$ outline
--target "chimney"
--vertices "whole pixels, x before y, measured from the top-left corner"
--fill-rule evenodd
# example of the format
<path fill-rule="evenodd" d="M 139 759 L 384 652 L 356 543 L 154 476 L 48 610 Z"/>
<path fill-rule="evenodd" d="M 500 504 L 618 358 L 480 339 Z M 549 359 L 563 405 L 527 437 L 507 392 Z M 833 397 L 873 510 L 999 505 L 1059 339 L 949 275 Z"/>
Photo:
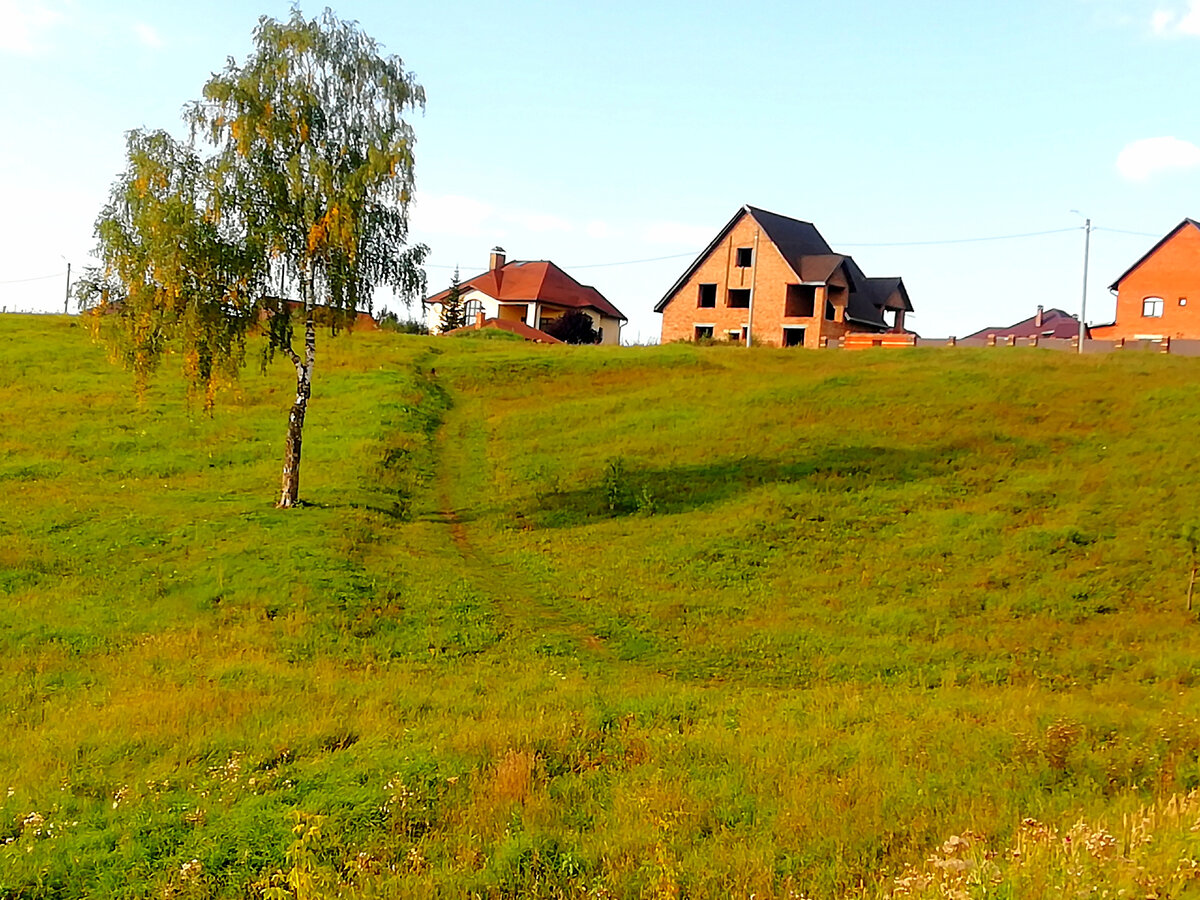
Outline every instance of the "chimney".
<path fill-rule="evenodd" d="M 1036 314 L 1035 319 L 1035 327 L 1040 329 L 1043 325 L 1044 318 L 1043 313 L 1043 305 L 1038 305 Z"/>
<path fill-rule="evenodd" d="M 484 320 L 484 313 L 480 311 L 475 313 L 474 326 L 477 330 L 478 329 L 482 328 Z"/>
<path fill-rule="evenodd" d="M 505 249 L 499 246 L 494 246 L 490 254 L 489 270 L 492 271 L 503 268 L 506 262 Z"/>

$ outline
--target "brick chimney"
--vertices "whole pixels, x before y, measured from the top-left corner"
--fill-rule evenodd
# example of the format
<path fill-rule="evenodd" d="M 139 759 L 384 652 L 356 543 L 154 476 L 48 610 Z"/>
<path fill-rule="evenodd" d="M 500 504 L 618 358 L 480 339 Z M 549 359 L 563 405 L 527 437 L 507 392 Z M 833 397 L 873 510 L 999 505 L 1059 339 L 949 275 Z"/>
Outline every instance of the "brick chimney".
<path fill-rule="evenodd" d="M 474 328 L 478 329 L 482 328 L 484 320 L 484 312 L 476 312 L 474 322 Z"/>
<path fill-rule="evenodd" d="M 499 246 L 494 246 L 490 254 L 489 268 L 490 272 L 504 267 L 506 260 L 505 249 Z"/>
<path fill-rule="evenodd" d="M 1036 327 L 1040 329 L 1043 325 L 1044 319 L 1044 310 L 1042 305 L 1038 305 L 1034 323 Z"/>

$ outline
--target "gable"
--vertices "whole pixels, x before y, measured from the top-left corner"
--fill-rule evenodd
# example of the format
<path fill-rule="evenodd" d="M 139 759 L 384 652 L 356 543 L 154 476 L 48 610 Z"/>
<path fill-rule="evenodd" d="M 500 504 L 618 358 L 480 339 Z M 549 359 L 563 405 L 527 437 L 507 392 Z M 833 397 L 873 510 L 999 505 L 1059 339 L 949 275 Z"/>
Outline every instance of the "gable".
<path fill-rule="evenodd" d="M 1109 291 L 1117 291 L 1122 282 L 1154 257 L 1165 247 L 1172 242 L 1186 230 L 1190 238 L 1200 237 L 1200 222 L 1187 218 L 1160 240 L 1131 266 L 1109 286 Z M 1197 264 L 1200 266 L 1200 259 Z"/>
<path fill-rule="evenodd" d="M 812 224 L 763 210 L 747 204 L 737 211 L 709 244 L 695 259 L 655 306 L 654 311 L 661 313 L 670 302 L 724 243 L 729 236 L 744 219 L 749 218 L 759 227 L 763 239 L 758 247 L 762 253 L 765 245 L 771 245 L 800 280 L 804 280 L 801 270 L 803 258 L 812 257 L 819 259 L 810 271 L 823 283 L 837 268 L 844 257 L 834 253 L 817 230 Z"/>

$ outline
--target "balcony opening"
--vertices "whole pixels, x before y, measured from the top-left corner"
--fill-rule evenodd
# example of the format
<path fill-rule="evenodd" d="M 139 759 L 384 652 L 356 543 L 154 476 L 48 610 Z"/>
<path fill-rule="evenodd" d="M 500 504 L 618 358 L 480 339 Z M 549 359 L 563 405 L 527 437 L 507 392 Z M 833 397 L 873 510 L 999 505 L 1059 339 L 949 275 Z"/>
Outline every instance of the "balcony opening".
<path fill-rule="evenodd" d="M 810 317 L 814 316 L 815 298 L 815 287 L 810 285 L 788 284 L 785 305 L 785 317 Z"/>

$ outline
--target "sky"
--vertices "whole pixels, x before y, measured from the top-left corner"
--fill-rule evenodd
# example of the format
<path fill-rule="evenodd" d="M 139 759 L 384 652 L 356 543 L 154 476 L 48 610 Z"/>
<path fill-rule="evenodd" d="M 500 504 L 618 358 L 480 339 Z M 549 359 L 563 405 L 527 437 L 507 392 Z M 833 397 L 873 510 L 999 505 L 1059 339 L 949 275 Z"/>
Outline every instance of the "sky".
<path fill-rule="evenodd" d="M 625 342 L 653 342 L 661 329 L 654 305 L 744 203 L 814 223 L 835 250 L 853 255 L 868 276 L 903 276 L 916 312 L 906 322 L 925 337 L 960 335 L 1029 317 L 1038 304 L 1078 313 L 1082 294 L 1085 216 L 1092 220 L 1087 319 L 1111 322 L 1115 302 L 1106 287 L 1184 217 L 1200 217 L 1200 113 L 1189 76 L 1200 59 L 1200 0 L 904 0 L 759 0 L 749 3 L 608 0 L 604 3 L 331 0 L 339 17 L 356 20 L 426 87 L 427 109 L 415 114 L 417 194 L 411 211 L 412 239 L 429 245 L 429 293 L 445 288 L 456 265 L 465 279 L 482 271 L 495 244 L 513 259 L 550 259 L 606 296 L 628 316 Z M 0 310 L 62 311 L 68 262 L 74 274 L 91 262 L 93 222 L 124 162 L 125 132 L 139 127 L 186 133 L 179 113 L 229 57 L 244 59 L 259 15 L 287 16 L 286 2 L 176 4 L 74 0 L 0 0 Z"/>

